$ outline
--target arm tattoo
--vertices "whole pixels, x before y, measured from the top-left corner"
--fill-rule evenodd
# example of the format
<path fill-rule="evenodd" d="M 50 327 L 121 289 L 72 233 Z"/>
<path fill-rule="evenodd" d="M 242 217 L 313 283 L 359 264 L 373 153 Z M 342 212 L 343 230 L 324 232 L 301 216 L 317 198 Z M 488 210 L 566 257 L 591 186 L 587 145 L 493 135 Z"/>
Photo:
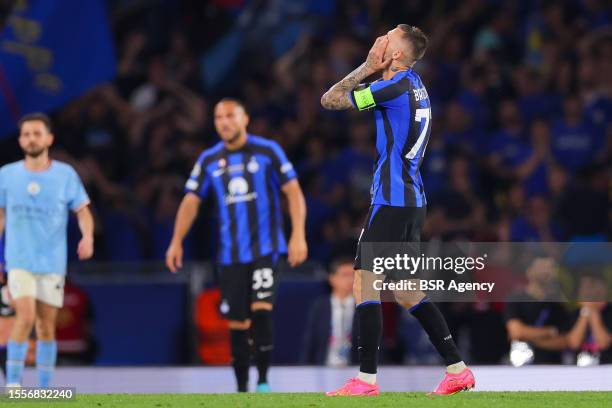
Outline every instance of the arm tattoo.
<path fill-rule="evenodd" d="M 321 103 L 324 108 L 331 110 L 344 110 L 354 107 L 350 99 L 349 92 L 356 88 L 361 82 L 363 80 L 372 74 L 372 70 L 366 61 L 340 81 L 331 87 L 321 98 Z"/>

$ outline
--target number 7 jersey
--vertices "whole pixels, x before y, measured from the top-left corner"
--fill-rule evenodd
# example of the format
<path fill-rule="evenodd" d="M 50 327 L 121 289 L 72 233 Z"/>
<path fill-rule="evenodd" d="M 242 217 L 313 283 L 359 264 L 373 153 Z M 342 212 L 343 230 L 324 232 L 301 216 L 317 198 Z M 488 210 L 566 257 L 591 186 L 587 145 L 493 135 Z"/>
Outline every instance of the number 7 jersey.
<path fill-rule="evenodd" d="M 391 80 L 381 80 L 368 84 L 361 85 L 350 93 L 351 99 L 356 108 L 360 110 L 373 110 L 376 121 L 376 147 L 378 156 L 376 162 L 371 190 L 372 204 L 405 207 L 426 207 L 426 199 L 422 179 L 419 171 L 431 132 L 431 106 L 427 92 L 418 74 L 411 69 L 397 73 Z"/>

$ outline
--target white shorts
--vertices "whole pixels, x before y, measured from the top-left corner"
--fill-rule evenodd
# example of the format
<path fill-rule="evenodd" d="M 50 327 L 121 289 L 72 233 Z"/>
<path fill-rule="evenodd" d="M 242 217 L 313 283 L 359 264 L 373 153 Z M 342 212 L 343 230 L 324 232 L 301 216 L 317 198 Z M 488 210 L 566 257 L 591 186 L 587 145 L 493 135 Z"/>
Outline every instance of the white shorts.
<path fill-rule="evenodd" d="M 60 308 L 63 306 L 64 294 L 64 288 L 65 276 L 58 274 L 37 274 L 21 269 L 11 269 L 8 273 L 8 285 L 11 296 L 14 299 L 26 296 L 30 296 L 44 303 Z"/>

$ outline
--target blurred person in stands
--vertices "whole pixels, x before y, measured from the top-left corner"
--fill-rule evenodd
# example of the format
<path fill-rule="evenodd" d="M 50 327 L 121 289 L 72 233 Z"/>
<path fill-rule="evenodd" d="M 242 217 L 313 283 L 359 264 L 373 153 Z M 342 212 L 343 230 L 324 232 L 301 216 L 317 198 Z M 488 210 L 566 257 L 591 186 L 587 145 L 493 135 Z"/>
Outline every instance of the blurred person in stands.
<path fill-rule="evenodd" d="M 569 316 L 561 303 L 550 300 L 558 288 L 556 262 L 551 257 L 535 257 L 532 261 L 527 270 L 528 283 L 525 289 L 512 295 L 508 299 L 504 313 L 508 335 L 511 345 L 510 359 L 513 365 L 518 366 L 531 363 L 536 364 L 560 364 L 562 360 L 562 352 L 567 346 L 567 341 L 564 333 L 568 331 Z"/>
<path fill-rule="evenodd" d="M 563 116 L 553 124 L 551 135 L 551 147 L 553 155 L 557 163 L 569 171 L 576 172 L 594 161 L 605 146 L 603 134 L 584 119 L 582 104 L 578 96 L 572 95 L 566 98 L 563 103 Z"/>
<path fill-rule="evenodd" d="M 204 289 L 197 297 L 195 311 L 194 322 L 197 329 L 197 351 L 202 363 L 210 365 L 225 365 L 231 363 L 230 337 L 230 333 L 228 321 L 220 314 L 219 306 L 222 301 L 221 297 L 221 293 L 218 288 Z"/>
<path fill-rule="evenodd" d="M 473 171 L 467 156 L 458 155 L 449 160 L 448 187 L 442 190 L 432 198 L 431 221 L 439 227 L 438 232 L 445 241 L 462 237 L 473 237 L 475 232 L 485 223 L 485 208 L 477 186 L 474 182 Z"/>
<path fill-rule="evenodd" d="M 599 241 L 606 240 L 610 233 L 611 224 L 609 220 L 610 198 L 609 190 L 611 178 L 608 165 L 594 165 L 586 168 L 564 189 L 557 199 L 555 210 L 556 216 L 562 224 L 570 240 L 589 238 Z"/>
<path fill-rule="evenodd" d="M 352 292 L 354 271 L 353 266 L 353 260 L 348 258 L 338 258 L 333 261 L 330 267 L 330 272 L 328 280 L 332 292 L 315 300 L 311 308 L 305 331 L 302 361 L 303 364 L 338 366 L 344 366 L 352 364 L 357 361 L 356 341 L 353 341 L 353 334 L 356 333 L 354 314 L 355 302 Z"/>
<path fill-rule="evenodd" d="M 612 306 L 608 301 L 608 284 L 600 273 L 594 272 L 581 276 L 578 297 L 580 308 L 574 317 L 574 324 L 567 336 L 568 346 L 577 352 L 577 365 L 584 366 L 599 364 L 612 364 Z"/>
<path fill-rule="evenodd" d="M 258 375 L 257 392 L 270 392 L 267 377 L 273 346 L 273 329 L 272 312 L 275 294 L 278 286 L 277 262 L 280 255 L 287 253 L 289 263 L 293 268 L 306 260 L 308 250 L 305 235 L 306 206 L 302 191 L 292 164 L 277 143 L 247 132 L 249 117 L 241 101 L 226 97 L 218 102 L 214 110 L 215 127 L 221 140 L 211 148 L 204 150 L 198 159 L 185 186 L 185 195 L 178 210 L 173 236 L 166 254 L 166 265 L 174 274 L 183 264 L 183 241 L 194 222 L 203 200 L 214 195 L 219 229 L 218 265 L 220 286 L 222 294 L 221 311 L 229 320 L 233 364 L 239 393 L 247 391 L 251 355 L 248 330 L 251 329 Z M 287 198 L 292 227 L 291 237 L 287 243 L 284 237 L 280 206 L 281 191 Z"/>
<path fill-rule="evenodd" d="M 547 121 L 542 119 L 536 119 L 529 125 L 529 133 L 530 145 L 522 153 L 522 157 L 519 164 L 515 170 L 515 177 L 521 181 L 528 196 L 548 193 L 548 177 L 549 168 L 552 163 L 550 148 L 550 129 Z"/>
<path fill-rule="evenodd" d="M 488 144 L 488 165 L 495 176 L 504 181 L 511 180 L 514 176 L 517 167 L 521 164 L 524 159 L 525 152 L 530 148 L 525 141 L 524 128 L 524 122 L 516 102 L 510 98 L 501 102 L 498 109 L 498 114 L 499 130 L 491 135 Z"/>
<path fill-rule="evenodd" d="M 550 204 L 546 196 L 538 195 L 528 199 L 526 207 L 523 211 L 523 215 L 520 215 L 513 220 L 510 226 L 510 240 L 518 242 L 558 242 L 563 238 L 562 229 L 553 220 L 551 215 Z"/>

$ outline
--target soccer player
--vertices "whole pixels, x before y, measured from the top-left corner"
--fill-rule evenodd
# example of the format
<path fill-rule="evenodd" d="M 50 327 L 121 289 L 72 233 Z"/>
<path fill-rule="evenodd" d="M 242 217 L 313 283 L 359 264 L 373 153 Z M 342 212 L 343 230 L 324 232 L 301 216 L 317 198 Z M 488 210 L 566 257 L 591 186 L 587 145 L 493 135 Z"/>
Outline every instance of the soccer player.
<path fill-rule="evenodd" d="M 413 69 L 414 64 L 424 55 L 428 42 L 426 35 L 418 28 L 401 23 L 385 35 L 377 38 L 364 63 L 327 91 L 320 100 L 324 108 L 332 110 L 356 109 L 360 110 L 373 110 L 377 128 L 376 147 L 378 153 L 371 192 L 371 206 L 360 237 L 355 262 L 354 296 L 356 300 L 359 325 L 358 342 L 360 369 L 358 375 L 336 391 L 328 392 L 328 396 L 343 395 L 376 395 L 380 392 L 376 380 L 379 344 L 382 332 L 382 318 L 379 292 L 373 291 L 370 285 L 375 280 L 370 265 L 362 264 L 361 249 L 364 243 L 419 242 L 426 211 L 426 200 L 419 170 L 431 131 L 431 109 L 427 92 L 419 76 Z M 475 386 L 474 377 L 461 358 L 444 319 L 438 308 L 421 293 L 411 293 L 396 291 L 394 295 L 399 304 L 408 309 L 420 323 L 447 365 L 446 375 L 433 394 L 451 394 Z M 359 85 L 365 78 L 381 72 L 383 78 L 370 84 Z M 409 275 L 387 272 L 386 280 L 407 279 Z M 384 255 L 394 257 L 393 252 Z"/>
<path fill-rule="evenodd" d="M 229 321 L 233 365 L 239 393 L 247 391 L 250 358 L 249 333 L 251 329 L 259 378 L 257 392 L 270 392 L 267 376 L 273 344 L 272 321 L 271 315 L 277 282 L 276 265 L 279 254 L 288 253 L 289 265 L 296 266 L 307 258 L 307 246 L 305 238 L 305 201 L 293 167 L 278 143 L 247 133 L 249 118 L 242 103 L 238 100 L 225 98 L 215 106 L 214 115 L 215 127 L 222 140 L 200 155 L 186 184 L 186 194 L 177 213 L 174 234 L 166 255 L 166 265 L 173 273 L 182 266 L 182 242 L 197 215 L 202 199 L 211 193 L 215 198 L 215 208 L 219 222 L 218 268 L 222 300 L 220 310 Z M 280 190 L 287 196 L 292 228 L 288 246 L 284 238 L 280 205 Z"/>
<path fill-rule="evenodd" d="M 88 196 L 76 171 L 70 165 L 49 159 L 49 149 L 54 139 L 49 118 L 40 112 L 24 116 L 19 123 L 19 144 L 25 155 L 26 159 L 3 166 L 0 170 L 0 235 L 6 229 L 5 256 L 8 273 L 8 285 L 16 318 L 7 346 L 7 386 L 20 386 L 30 334 L 35 324 L 37 337 L 36 350 L 36 362 L 40 387 L 49 387 L 57 356 L 57 345 L 55 339 L 56 316 L 63 303 L 63 287 L 66 273 L 67 253 L 67 225 L 69 209 L 76 214 L 82 237 L 78 245 L 78 257 L 82 260 L 91 258 L 93 254 L 93 219 L 88 206 L 90 202 Z"/>

